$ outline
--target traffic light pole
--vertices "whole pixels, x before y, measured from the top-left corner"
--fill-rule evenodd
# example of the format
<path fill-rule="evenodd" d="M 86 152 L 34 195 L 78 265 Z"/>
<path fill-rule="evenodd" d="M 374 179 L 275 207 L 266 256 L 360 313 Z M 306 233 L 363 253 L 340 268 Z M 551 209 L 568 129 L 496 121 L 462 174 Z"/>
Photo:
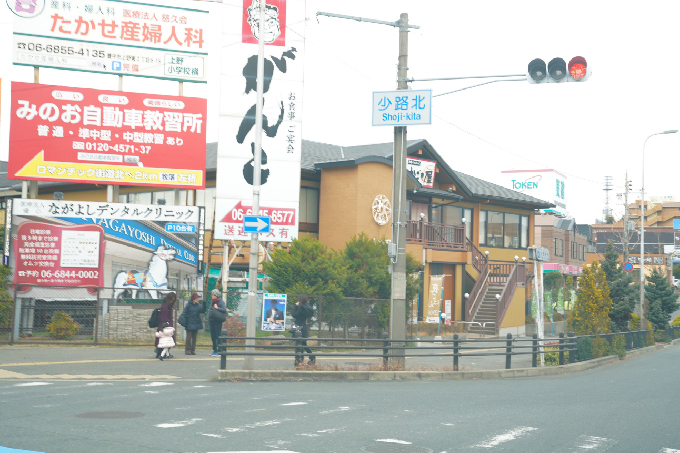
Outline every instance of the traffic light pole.
<path fill-rule="evenodd" d="M 266 0 L 260 0 L 259 34 L 258 47 L 256 116 L 254 152 L 252 215 L 259 215 L 259 197 L 261 181 L 261 167 L 262 119 L 264 84 L 264 47 L 265 25 L 265 12 Z M 252 338 L 256 337 L 257 295 L 258 283 L 257 279 L 258 255 L 259 248 L 258 233 L 251 233 L 249 268 L 248 297 L 246 328 L 246 336 Z M 254 356 L 246 354 L 244 362 L 244 369 L 254 369 Z M 246 339 L 246 353 L 254 353 L 255 340 Z"/>

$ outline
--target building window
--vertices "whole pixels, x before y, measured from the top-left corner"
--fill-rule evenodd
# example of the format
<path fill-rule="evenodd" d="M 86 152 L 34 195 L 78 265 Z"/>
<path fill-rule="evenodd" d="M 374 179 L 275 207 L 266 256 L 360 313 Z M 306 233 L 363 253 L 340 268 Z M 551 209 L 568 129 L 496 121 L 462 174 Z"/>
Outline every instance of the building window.
<path fill-rule="evenodd" d="M 465 218 L 466 222 L 465 223 L 466 237 L 471 240 L 473 222 L 472 217 L 472 209 L 453 206 L 439 206 L 432 209 L 433 218 L 432 223 L 440 223 L 446 225 L 462 225 L 463 223 L 462 219 Z"/>
<path fill-rule="evenodd" d="M 564 243 L 563 239 L 554 238 L 554 252 L 555 256 L 560 257 L 562 257 L 564 252 L 563 247 L 564 249 Z"/>
<path fill-rule="evenodd" d="M 519 249 L 528 247 L 528 238 L 529 216 L 491 211 L 482 211 L 480 214 L 480 235 L 479 242 L 490 247 L 498 247 Z"/>
<path fill-rule="evenodd" d="M 429 275 L 443 275 L 443 263 L 432 263 L 431 266 L 430 271 L 431 269 L 431 274 Z"/>
<path fill-rule="evenodd" d="M 299 222 L 306 223 L 311 223 L 315 224 L 318 223 L 319 192 L 319 190 L 314 188 L 302 187 L 300 190 L 300 203 Z"/>
<path fill-rule="evenodd" d="M 571 258 L 573 259 L 577 259 L 577 245 L 576 243 L 572 241 L 571 244 Z"/>

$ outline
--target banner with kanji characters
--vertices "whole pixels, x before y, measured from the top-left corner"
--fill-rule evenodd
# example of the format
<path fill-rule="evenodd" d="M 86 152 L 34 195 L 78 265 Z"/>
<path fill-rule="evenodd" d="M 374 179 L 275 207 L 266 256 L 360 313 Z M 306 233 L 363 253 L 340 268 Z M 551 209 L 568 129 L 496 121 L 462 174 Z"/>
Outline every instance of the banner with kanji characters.
<path fill-rule="evenodd" d="M 15 14 L 13 34 L 13 64 L 130 76 L 150 77 L 182 81 L 207 83 L 207 65 L 209 38 L 208 26 L 209 6 L 194 2 L 175 5 L 158 4 L 153 0 L 141 2 L 118 0 L 88 0 L 70 1 L 19 0 L 7 3 Z"/>
<path fill-rule="evenodd" d="M 406 168 L 408 172 L 412 174 L 421 185 L 425 188 L 434 188 L 434 182 L 436 171 L 436 162 L 428 160 L 407 156 Z"/>
<path fill-rule="evenodd" d="M 30 221 L 18 225 L 15 249 L 14 284 L 69 286 L 80 287 L 84 286 L 101 287 L 103 283 L 102 265 L 104 261 L 103 228 L 97 225 L 66 226 Z"/>
<path fill-rule="evenodd" d="M 426 319 L 426 323 L 440 323 L 440 315 L 442 311 L 442 300 L 444 279 L 444 275 L 431 275 L 428 290 L 428 304 L 424 316 Z"/>
<path fill-rule="evenodd" d="M 9 265 L 14 271 L 14 283 L 28 285 L 51 286 L 94 286 L 115 288 L 114 297 L 136 297 L 138 292 L 156 298 L 169 290 L 192 289 L 201 285 L 198 275 L 201 271 L 203 241 L 204 208 L 191 206 L 165 206 L 48 200 L 14 199 L 6 216 L 13 253 L 6 246 L 5 253 Z"/>
<path fill-rule="evenodd" d="M 260 202 L 260 215 L 271 216 L 271 233 L 259 235 L 262 241 L 289 242 L 298 235 L 303 93 L 305 0 L 278 0 L 266 3 L 265 26 L 264 92 Z M 223 8 L 222 59 L 222 88 L 217 165 L 216 209 L 215 238 L 225 240 L 231 239 L 242 240 L 251 236 L 244 232 L 243 216 L 252 213 L 257 85 L 256 81 L 259 31 L 259 0 L 243 0 L 243 8 Z"/>
<path fill-rule="evenodd" d="M 12 179 L 126 185 L 141 185 L 159 187 L 201 189 L 205 187 L 206 111 L 208 101 L 199 98 L 157 95 L 12 82 L 12 91 L 8 170 L 8 178 Z"/>

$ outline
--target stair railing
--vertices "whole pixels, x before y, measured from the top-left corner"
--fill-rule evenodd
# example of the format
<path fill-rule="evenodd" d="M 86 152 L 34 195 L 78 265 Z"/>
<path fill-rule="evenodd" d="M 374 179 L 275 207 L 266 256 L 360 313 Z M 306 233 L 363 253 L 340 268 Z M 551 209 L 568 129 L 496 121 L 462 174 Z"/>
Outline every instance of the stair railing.
<path fill-rule="evenodd" d="M 466 302 L 467 320 L 472 320 L 476 314 L 488 286 L 489 268 L 488 259 L 485 258 L 478 278 Z"/>
<path fill-rule="evenodd" d="M 496 331 L 500 328 L 502 322 L 515 293 L 517 287 L 524 285 L 525 272 L 524 264 L 515 263 L 508 277 L 498 300 L 496 310 Z"/>

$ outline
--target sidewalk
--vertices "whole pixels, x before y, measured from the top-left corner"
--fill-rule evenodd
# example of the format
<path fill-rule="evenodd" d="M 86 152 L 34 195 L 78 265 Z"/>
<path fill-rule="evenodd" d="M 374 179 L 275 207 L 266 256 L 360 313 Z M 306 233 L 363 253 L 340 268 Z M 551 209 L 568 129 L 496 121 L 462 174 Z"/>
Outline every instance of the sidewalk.
<path fill-rule="evenodd" d="M 0 379 L 150 379 L 195 379 L 199 380 L 214 379 L 219 368 L 219 358 L 210 357 L 210 350 L 197 350 L 196 356 L 187 356 L 182 349 L 172 349 L 174 358 L 161 361 L 155 358 L 153 347 L 112 347 L 76 346 L 72 347 L 56 346 L 21 346 L 0 346 Z M 425 357 L 407 357 L 406 368 L 413 371 L 452 370 L 454 358 L 440 356 L 451 353 L 451 345 L 442 345 L 437 349 L 419 350 L 419 354 L 429 354 Z M 505 368 L 505 355 L 491 356 L 461 357 L 459 363 L 460 370 L 492 370 Z M 319 357 L 316 363 L 360 370 L 382 362 L 379 357 Z M 294 358 L 256 357 L 254 369 L 267 370 L 294 370 Z M 512 356 L 512 368 L 522 368 L 531 367 L 531 355 Z M 244 359 L 240 357 L 228 357 L 227 370 L 239 370 L 243 368 Z M 499 340 L 498 345 L 504 345 L 504 340 Z"/>

